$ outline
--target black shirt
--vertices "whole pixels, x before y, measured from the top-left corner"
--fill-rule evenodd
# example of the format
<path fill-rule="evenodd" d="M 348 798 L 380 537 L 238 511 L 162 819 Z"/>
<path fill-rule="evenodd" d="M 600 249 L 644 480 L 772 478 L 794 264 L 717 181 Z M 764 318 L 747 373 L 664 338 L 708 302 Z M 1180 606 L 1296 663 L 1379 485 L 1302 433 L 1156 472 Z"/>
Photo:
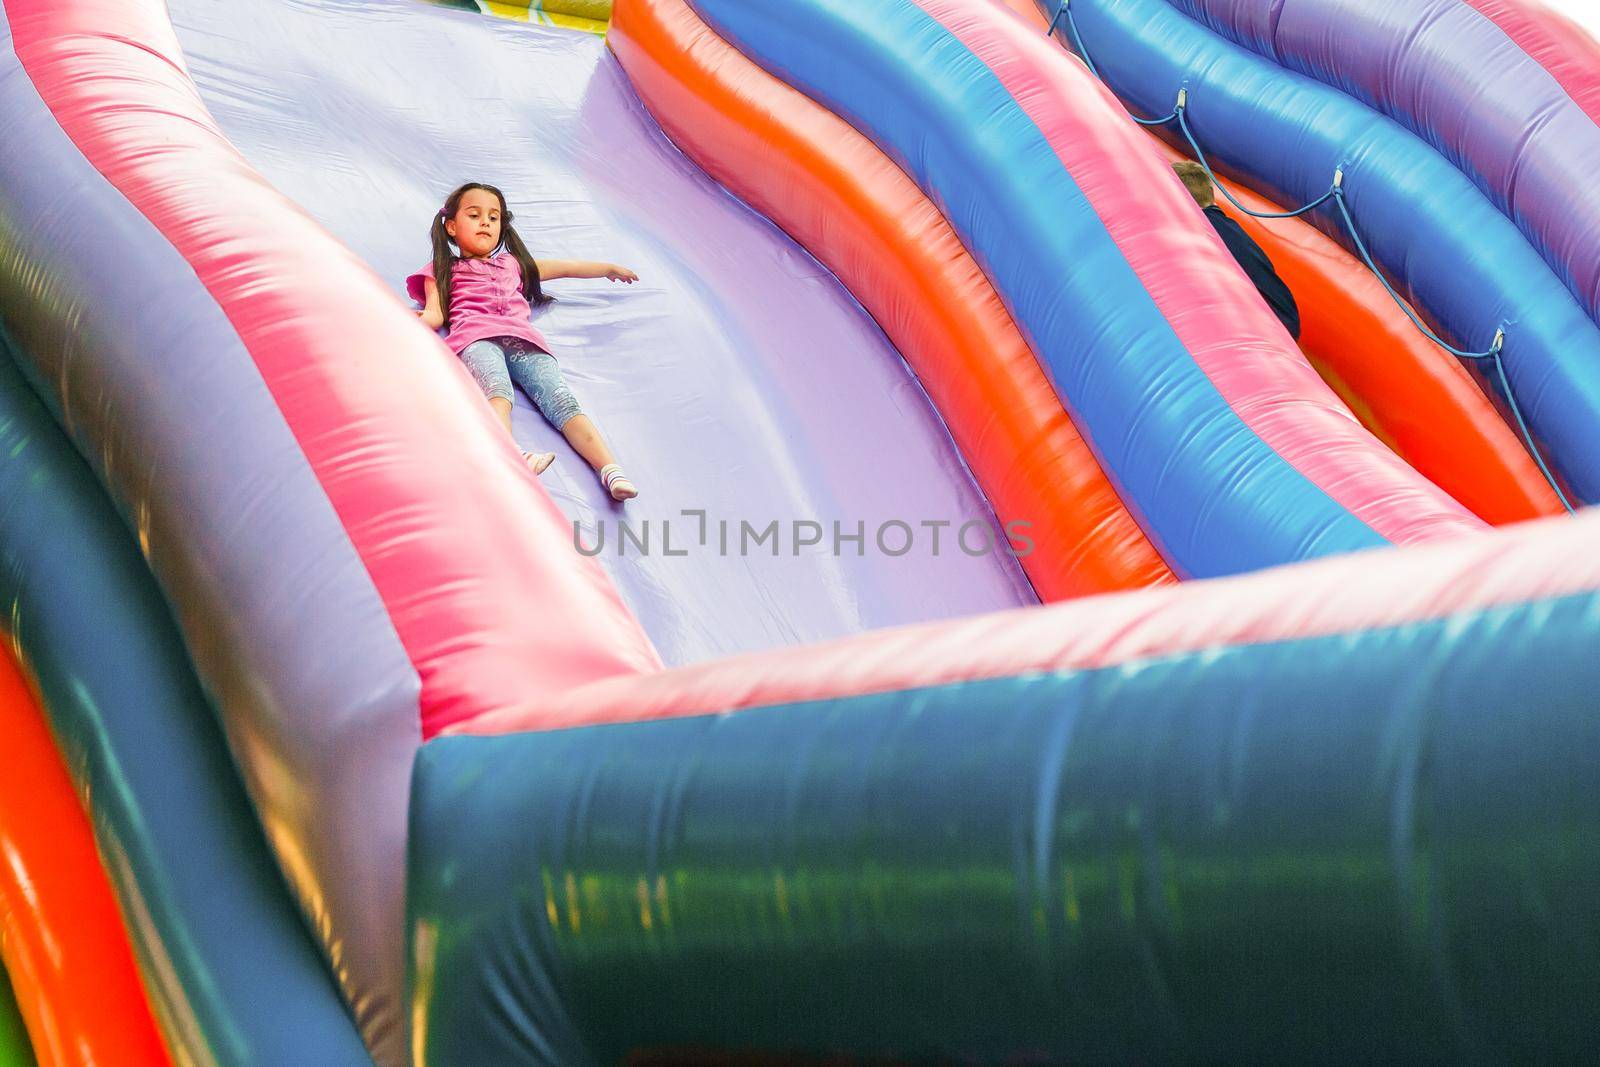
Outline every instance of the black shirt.
<path fill-rule="evenodd" d="M 1269 258 L 1257 243 L 1232 219 L 1214 205 L 1203 210 L 1232 255 L 1252 281 L 1263 298 L 1293 337 L 1299 339 L 1300 323 L 1296 302 L 1289 288 L 1277 275 Z"/>

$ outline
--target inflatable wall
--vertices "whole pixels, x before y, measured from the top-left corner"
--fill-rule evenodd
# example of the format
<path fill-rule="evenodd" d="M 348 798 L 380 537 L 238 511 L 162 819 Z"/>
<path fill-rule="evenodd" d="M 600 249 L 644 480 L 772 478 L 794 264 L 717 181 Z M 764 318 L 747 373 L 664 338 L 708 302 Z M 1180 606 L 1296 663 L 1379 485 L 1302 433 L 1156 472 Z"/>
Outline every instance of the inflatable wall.
<path fill-rule="evenodd" d="M 150 1058 L 193 1063 L 1046 1062 L 1561 1058 L 1591 1045 L 1596 949 L 1594 645 L 1600 630 L 1597 518 L 1560 507 L 1595 495 L 1594 332 L 1582 206 L 1557 221 L 1553 198 L 1581 201 L 1579 101 L 1600 65 L 1520 4 L 1391 5 L 1073 0 L 1071 21 L 983 0 L 619 0 L 612 11 L 377 1 L 0 0 L 0 129 L 28 158 L 0 163 L 0 394 L 1 576 L 35 767 L 58 759 L 53 820 L 87 817 L 66 883 L 98 887 L 95 950 L 124 960 L 119 997 L 89 1012 L 6 956 L 34 1053 L 51 1063 L 51 1036 L 143 1025 Z M 569 380 L 644 492 L 619 506 L 520 394 L 507 440 L 471 379 L 401 296 L 445 193 L 468 178 L 504 187 L 535 256 L 612 259 L 638 270 L 636 287 L 554 280 L 537 318 Z M 1421 341 L 1329 211 L 1252 227 L 1305 299 L 1304 352 L 1265 307 L 1169 167 L 1172 155 L 1128 117 L 1166 115 L 1183 87 L 1192 132 L 1248 203 L 1296 206 L 1324 192 L 1336 168 L 1375 262 L 1414 310 L 1451 342 L 1481 349 L 1501 330 L 1509 389 Z M 66 890 L 7 920 L 35 933 L 79 906 Z M 1547 485 L 1513 420 L 1522 412 L 1557 481 Z M 0 791 L 0 827 L 43 825 Z M 517 448 L 559 452 L 536 480 Z M 561 23 L 611 18 L 606 38 Z M 1486 121 L 1449 125 L 1469 100 Z"/>

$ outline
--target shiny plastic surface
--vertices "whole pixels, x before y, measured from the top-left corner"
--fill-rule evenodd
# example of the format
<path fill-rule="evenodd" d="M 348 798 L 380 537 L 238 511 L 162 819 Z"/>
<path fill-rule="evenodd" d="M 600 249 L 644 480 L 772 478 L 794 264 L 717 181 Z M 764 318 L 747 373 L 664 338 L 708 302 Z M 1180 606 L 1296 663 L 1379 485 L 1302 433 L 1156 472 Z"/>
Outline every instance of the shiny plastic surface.
<path fill-rule="evenodd" d="M 0 1067 L 35 1067 L 37 1061 L 33 1054 L 32 1047 L 14 995 L 10 979 L 3 965 L 0 965 Z"/>
<path fill-rule="evenodd" d="M 1551 1062 L 1581 1059 L 1600 1035 L 1591 995 L 1600 971 L 1600 849 L 1592 813 L 1600 778 L 1600 663 L 1591 653 L 1600 637 L 1600 513 L 1531 523 L 1446 544 L 1317 562 L 1241 578 L 1079 601 L 986 620 L 1017 648 L 1062 656 L 960 681 L 939 674 L 980 632 L 980 619 L 893 634 L 918 677 L 901 690 L 664 721 L 432 741 L 421 750 L 414 787 L 411 898 L 416 1007 L 424 1064 L 604 1064 L 653 1050 L 704 1063 L 713 1051 L 923 1062 Z"/>
<path fill-rule="evenodd" d="M 1240 274 L 1228 267 L 1228 253 L 1103 87 L 1046 41 L 983 0 L 898 0 L 869 9 L 832 0 L 752 3 L 700 0 L 691 5 L 745 53 L 865 131 L 938 202 L 995 285 L 1126 502 L 1179 574 L 1207 576 L 1381 544 L 1453 536 L 1478 526 L 1476 520 L 1365 433 L 1315 374 Z"/>
<path fill-rule="evenodd" d="M 1343 167 L 1345 199 L 1374 258 L 1412 305 L 1454 343 L 1476 351 L 1487 349 L 1497 329 L 1506 328 L 1505 364 L 1514 392 L 1543 451 L 1573 494 L 1585 501 L 1600 499 L 1600 329 L 1513 224 L 1455 166 L 1419 138 L 1349 96 L 1283 68 L 1224 39 L 1160 0 L 1077 0 L 1072 8 L 1080 33 L 1106 81 L 1140 116 L 1170 113 L 1179 87 L 1188 86 L 1188 124 L 1219 168 L 1282 204 L 1301 205 L 1326 192 L 1336 169 Z M 1321 208 L 1306 217 L 1344 244 L 1342 222 Z"/>
<path fill-rule="evenodd" d="M 5 0 L 18 58 L 29 79 L 75 145 L 188 261 L 209 299 L 222 308 L 355 550 L 421 682 L 420 715 L 428 730 L 523 691 L 529 666 L 536 665 L 553 687 L 656 666 L 656 654 L 598 565 L 572 556 L 570 528 L 545 494 L 526 492 L 534 480 L 468 379 L 371 271 L 248 165 L 209 115 L 188 76 L 165 4 L 157 0 L 91 0 L 64 8 L 41 0 Z M 280 25 L 278 33 L 246 36 L 248 5 L 194 4 L 192 10 L 224 22 L 246 70 L 273 70 L 264 51 L 275 41 L 288 50 L 317 47 L 329 36 Z M 405 3 L 406 27 L 422 38 L 431 22 L 468 16 Z M 380 46 L 376 28 L 390 24 L 346 7 L 369 51 Z M 316 17 L 303 7 L 273 4 L 284 19 Z M 333 69 L 353 63 L 348 46 L 324 58 Z M 565 625 L 538 633 L 536 622 L 554 611 Z M 303 113 L 310 121 L 331 111 L 325 98 Z M 324 157 L 315 166 L 326 177 L 331 165 Z"/>
<path fill-rule="evenodd" d="M 684 507 L 705 507 L 711 519 L 993 520 L 927 399 L 874 325 L 823 269 L 688 165 L 648 121 L 599 42 L 408 3 L 173 5 L 183 31 L 182 54 L 160 3 L 108 0 L 65 7 L 5 0 L 22 63 L 5 67 L 7 142 L 30 143 L 34 167 L 5 169 L 9 278 L 55 295 L 17 311 L 33 372 L 115 495 L 173 606 L 281 863 L 371 1044 L 390 1063 L 405 1057 L 400 904 L 406 792 L 412 749 L 423 732 L 485 710 L 542 703 L 562 686 L 657 666 L 656 654 L 599 563 L 575 556 L 569 519 L 530 479 L 464 372 L 395 299 L 438 192 L 488 165 L 542 209 L 528 217 L 540 252 L 630 259 L 659 279 L 653 293 L 568 285 L 544 327 L 569 352 L 568 373 L 649 493 L 629 516 L 682 519 Z M 627 555 L 615 567 L 630 602 L 672 655 L 684 659 L 1034 601 L 1014 561 L 948 551 L 887 560 L 832 555 L 832 545 L 781 557 Z M 217 128 L 224 120 L 275 179 L 358 243 L 390 282 L 383 282 L 255 174 Z M 570 456 L 545 482 L 588 528 L 620 518 Z M 479 154 L 487 130 L 523 129 L 548 141 L 508 143 L 498 160 Z M 440 42 L 484 54 L 483 62 L 445 63 Z M 185 75 L 184 55 L 196 63 L 214 119 Z M 404 84 L 372 78 L 410 56 Z M 550 432 L 518 412 L 524 443 Z M 47 210 L 67 189 L 74 211 Z M 373 196 L 389 180 L 409 192 Z"/>
<path fill-rule="evenodd" d="M 68 135 L 25 70 L 0 51 L 0 118 L 5 142 L 29 145 L 28 166 L 0 166 L 0 220 L 4 233 L 0 310 L 19 343 L 18 358 L 109 489 L 169 601 L 200 678 L 215 697 L 227 737 L 268 834 L 313 929 L 324 933 L 327 956 L 364 1021 L 383 1012 L 364 984 L 386 967 L 391 988 L 401 982 L 405 811 L 411 761 L 420 737 L 419 680 L 368 570 L 236 329 L 183 256 Z M 215 224 L 214 182 L 200 180 L 171 143 L 141 141 L 148 121 L 164 116 L 193 137 L 207 126 L 159 109 L 98 108 L 91 97 L 81 117 L 102 124 L 112 147 L 147 168 L 160 194 L 179 197 L 187 190 L 196 214 Z M 125 88 L 164 85 L 176 70 L 117 35 L 51 36 L 62 28 L 46 20 L 35 24 L 62 64 L 91 68 L 67 86 L 68 95 L 100 84 L 113 100 Z M 228 280 L 248 289 L 255 275 L 231 217 L 220 250 L 240 263 Z M 393 359 L 353 392 L 366 402 L 394 382 Z M 328 399 L 298 372 L 281 367 L 313 403 Z M 390 1039 L 404 1049 L 403 1029 L 391 1013 Z M 243 459 L 267 475 L 241 477 Z M 226 1019 L 226 1000 L 207 1029 Z M 178 101 L 194 110 L 192 87 Z M 117 12 L 138 13 L 138 0 Z M 71 212 L 49 208 L 67 199 Z M 328 262 L 350 262 L 336 250 Z"/>
<path fill-rule="evenodd" d="M 217 6 L 181 0 L 170 5 L 185 55 L 195 58 L 198 89 L 228 136 L 267 177 L 367 260 L 396 290 L 426 252 L 426 225 L 440 195 L 469 176 L 487 177 L 511 196 L 519 230 L 537 256 L 613 259 L 639 271 L 642 281 L 628 288 L 601 281 L 554 281 L 546 289 L 558 299 L 538 316 L 571 385 L 643 492 L 623 508 L 611 502 L 584 464 L 518 392 L 513 420 L 522 447 L 555 450 L 561 459 L 539 481 L 563 513 L 562 541 L 548 565 L 572 562 L 573 521 L 592 549 L 603 526 L 607 538 L 597 558 L 667 664 L 823 639 L 873 628 L 1035 602 L 1021 569 L 1010 557 L 952 551 L 950 532 L 971 519 L 993 524 L 993 514 L 919 383 L 876 325 L 826 269 L 683 158 L 644 111 L 620 67 L 598 40 L 387 0 L 375 3 L 295 6 L 263 0 Z M 952 522 L 937 553 L 925 535 L 895 559 L 876 550 L 874 531 L 893 520 Z M 485 703 L 541 702 L 563 687 L 561 678 L 528 671 L 522 692 Z M 740 547 L 740 522 L 760 530 L 774 519 L 783 526 L 781 549 Z M 409 71 L 403 86 L 375 83 L 361 55 L 377 70 L 399 62 Z M 834 521 L 849 535 L 865 523 L 866 551 L 832 545 Z M 796 547 L 795 521 L 820 523 L 822 543 Z M 623 521 L 651 537 L 648 553 L 620 540 Z M 316 81 L 285 77 L 279 72 L 309 66 L 322 72 Z M 706 544 L 687 509 L 706 511 Z M 527 623 L 534 641 L 546 626 L 542 611 Z M 670 521 L 671 556 L 661 539 Z"/>
<path fill-rule="evenodd" d="M 154 1023 L 123 923 L 96 850 L 93 832 L 32 692 L 9 650 L 0 650 L 0 809 L 0 957 L 8 974 L 17 976 L 20 1005 L 40 1061 L 47 1067 L 89 1067 L 96 1064 L 161 1067 L 171 1063 Z"/>
<path fill-rule="evenodd" d="M 12 650 L 19 650 L 39 690 L 76 796 L 88 804 L 96 842 L 128 928 L 119 938 L 131 944 L 167 1048 L 177 1062 L 235 1067 L 276 1067 L 279 1063 L 354 1067 L 371 1062 L 312 938 L 287 891 L 168 612 L 132 539 L 88 469 L 0 346 L 0 599 Z M 92 989 L 92 975 L 69 969 L 63 980 Z M 65 294 L 32 289 L 30 296 L 54 301 Z"/>
<path fill-rule="evenodd" d="M 1600 124 L 1600 42 L 1572 20 L 1536 0 L 1460 0 L 1486 16 L 1557 80 L 1572 99 L 1596 122 Z"/>
<path fill-rule="evenodd" d="M 930 577 L 923 556 L 839 573 L 819 551 L 757 573 L 720 562 L 673 572 L 679 557 L 607 562 L 622 593 L 565 549 L 568 516 L 617 516 L 570 461 L 548 482 L 568 513 L 534 491 L 459 371 L 364 267 L 258 181 L 196 103 L 174 46 L 144 0 L 57 7 L 74 32 L 57 33 L 43 4 L 5 3 L 31 13 L 29 66 L 72 75 L 43 86 L 75 143 L 138 207 L 135 218 L 58 155 L 36 169 L 75 192 L 74 212 L 26 211 L 28 252 L 12 260 L 69 295 L 62 320 L 83 323 L 95 343 L 58 351 L 40 375 L 144 540 L 222 710 L 275 845 L 366 1029 L 387 1061 L 405 1060 L 396 907 L 405 789 L 394 782 L 419 734 L 487 712 L 552 708 L 567 694 L 613 685 L 643 696 L 659 674 L 644 631 L 682 636 L 671 661 L 1028 601 L 1018 571 L 990 561 Z M 521 176 L 543 252 L 628 258 L 661 280 L 653 293 L 572 286 L 542 324 L 574 353 L 568 369 L 652 492 L 630 515 L 675 518 L 698 489 L 734 506 L 802 504 L 825 520 L 838 499 L 881 507 L 982 502 L 926 400 L 860 311 L 823 269 L 686 164 L 650 124 L 599 46 L 404 3 L 181 3 L 173 8 L 207 102 L 261 168 L 355 246 L 392 283 L 416 263 L 420 224 L 466 163 Z M 472 823 L 449 801 L 418 814 L 430 834 L 418 870 L 441 892 L 496 889 L 500 905 L 534 905 L 495 878 L 525 859 L 494 833 L 564 833 L 567 824 Z M 582 797 L 591 750 L 570 749 L 571 760 L 544 781 L 511 778 L 489 763 L 477 803 L 542 818 L 558 808 L 490 794 L 489 785 Z M 961 658 L 933 642 L 917 656 L 868 663 L 869 652 L 915 640 L 902 633 L 833 646 L 817 660 L 934 679 Z M 1061 624 L 1054 614 L 1022 613 L 973 623 L 988 639 L 953 646 L 1003 663 L 1037 653 L 1048 637 L 1013 648 L 1013 624 Z M 962 710 L 1031 715 L 1008 676 Z M 1203 648 L 1184 662 L 1206 662 L 1217 616 L 1164 617 Z M 714 793 L 743 774 L 768 791 L 783 773 L 754 759 L 703 785 Z M 668 759 L 701 719 L 645 736 L 647 756 Z M 463 855 L 488 847 L 467 869 L 432 862 L 447 824 Z M 821 781 L 855 758 L 836 735 L 807 750 L 824 758 Z M 950 699 L 929 689 L 928 701 L 892 693 L 890 714 L 907 720 Z M 446 989 L 451 1028 L 474 1021 L 460 1007 L 486 973 Z M 771 793 L 715 797 L 720 812 L 770 811 Z M 984 847 L 1015 840 L 1021 818 L 985 827 Z M 1095 617 L 1090 640 L 1123 648 L 1112 618 Z M 931 783 L 958 746 L 934 731 Z M 492 922 L 473 929 L 509 952 L 521 946 Z M 613 840 L 631 844 L 644 824 L 627 810 Z M 816 630 L 774 629 L 821 604 Z M 523 410 L 517 428 L 524 442 L 551 439 Z M 625 374 L 608 354 L 625 340 L 639 345 Z M 1374 568 L 1366 559 L 1334 574 L 1341 586 Z M 452 936 L 450 962 L 471 961 L 472 942 Z M 462 1030 L 435 1026 L 420 1042 L 460 1040 Z M 526 131 L 501 150 L 480 131 Z M 1541 546 L 1563 564 L 1579 551 L 1566 542 Z M 681 974 L 652 988 L 698 995 Z M 735 457 L 712 471 L 691 462 L 697 454 Z M 447 767 L 428 787 L 467 788 Z M 988 778 L 1021 787 L 1014 763 Z M 1057 751 L 1035 734 L 1023 754 Z M 650 1028 L 654 1000 L 629 1023 Z M 476 1032 L 496 1041 L 505 1015 Z M 471 927 L 475 900 L 451 912 Z M 85 233 L 96 243 L 83 255 L 69 242 Z M 774 752 L 805 735 L 769 736 Z M 371 72 L 405 69 L 403 86 Z M 1338 749 L 1306 743 L 1310 758 Z"/>
<path fill-rule="evenodd" d="M 1504 421 L 1463 366 L 1420 334 L 1361 262 L 1306 222 L 1298 219 L 1262 220 L 1248 217 L 1219 196 L 1217 205 L 1242 225 L 1268 252 L 1300 303 L 1303 327 L 1300 345 L 1315 368 L 1365 426 L 1423 474 L 1480 517 L 1497 525 L 1561 512 L 1560 503 L 1513 430 Z M 1050 20 L 1035 0 L 999 0 L 1042 32 Z M 1257 212 L 1281 212 L 1285 209 L 1235 183 L 1227 183 L 1233 195 Z M 1158 139 L 1157 143 L 1172 161 L 1187 157 Z"/>
<path fill-rule="evenodd" d="M 1074 427 L 1000 300 L 940 213 L 906 175 L 852 127 L 758 68 L 706 27 L 682 0 L 621 0 L 607 41 L 636 90 L 674 142 L 709 173 L 821 259 L 874 317 L 918 375 L 1002 524 L 1025 523 L 1034 547 L 1020 562 L 1036 592 L 1046 601 L 1167 582 L 1175 579 L 1117 496 Z"/>
<path fill-rule="evenodd" d="M 1356 630 L 1391 628 L 1479 607 L 1498 607 L 1524 599 L 1557 597 L 1589 588 L 1593 571 L 1575 547 L 1582 537 L 1561 532 L 1565 519 L 1545 520 L 1521 534 L 1543 545 L 1550 558 L 1545 566 L 1498 569 L 1494 564 L 1515 542 L 1483 535 L 1454 540 L 1425 555 L 1373 553 L 1354 566 L 1327 561 L 1286 572 L 1271 569 L 1249 582 L 1199 583 L 1180 595 L 1167 588 L 1093 599 L 1094 619 L 1064 630 L 1057 611 L 996 613 L 963 620 L 876 632 L 830 643 L 724 659 L 635 678 L 619 678 L 568 691 L 539 706 L 491 713 L 452 728 L 452 732 L 485 735 L 633 721 L 812 702 L 1039 673 L 1085 670 L 1203 652 L 1206 648 L 1296 640 L 1310 641 Z M 1535 550 L 1518 547 L 1519 559 L 1532 559 Z"/>
<path fill-rule="evenodd" d="M 1489 19 L 1461 0 L 1277 0 L 1171 0 L 1174 6 L 1232 40 L 1290 69 L 1350 94 L 1411 130 L 1463 170 L 1520 229 L 1593 318 L 1600 314 L 1600 198 L 1572 195 L 1600 171 L 1600 127 L 1550 74 Z"/>
<path fill-rule="evenodd" d="M 997 5 L 1015 12 L 1027 24 L 1041 31 L 1049 30 L 1051 18 L 1055 15 L 1053 9 L 1050 16 L 1046 16 L 1032 0 L 993 0 Z"/>
<path fill-rule="evenodd" d="M 1426 338 L 1413 325 L 1366 266 L 1310 224 L 1298 219 L 1263 220 L 1246 215 L 1219 195 L 1216 203 L 1264 248 L 1297 299 L 1303 329 L 1299 344 L 1312 364 L 1364 425 L 1419 471 L 1484 520 L 1497 525 L 1561 513 L 1562 506 L 1525 447 L 1459 361 Z M 1227 183 L 1234 196 L 1255 212 L 1281 212 L 1285 209 L 1234 183 Z M 1174 149 L 1155 140 L 1171 161 L 1186 158 Z"/>

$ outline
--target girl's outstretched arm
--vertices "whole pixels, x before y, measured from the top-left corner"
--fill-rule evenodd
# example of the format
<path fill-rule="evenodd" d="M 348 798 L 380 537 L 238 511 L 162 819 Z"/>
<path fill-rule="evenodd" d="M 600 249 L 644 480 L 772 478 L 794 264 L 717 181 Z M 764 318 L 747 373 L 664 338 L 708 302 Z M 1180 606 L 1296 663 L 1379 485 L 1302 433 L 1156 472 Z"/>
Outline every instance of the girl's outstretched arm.
<path fill-rule="evenodd" d="M 436 283 L 432 278 L 426 278 L 424 282 L 425 296 L 425 306 L 418 314 L 422 321 L 431 328 L 436 330 L 445 324 Z"/>
<path fill-rule="evenodd" d="M 594 261 L 540 259 L 536 261 L 541 281 L 563 278 L 605 278 L 630 284 L 638 280 L 637 274 L 631 270 L 613 263 Z"/>

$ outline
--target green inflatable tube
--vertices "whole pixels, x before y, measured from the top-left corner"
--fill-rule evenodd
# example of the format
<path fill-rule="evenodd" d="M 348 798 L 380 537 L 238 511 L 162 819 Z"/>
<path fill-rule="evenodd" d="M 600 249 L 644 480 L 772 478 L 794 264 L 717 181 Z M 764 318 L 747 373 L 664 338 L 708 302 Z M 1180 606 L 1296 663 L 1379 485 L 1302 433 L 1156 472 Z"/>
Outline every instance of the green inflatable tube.
<path fill-rule="evenodd" d="M 19 1011 L 8 975 L 4 969 L 0 967 L 0 1067 L 33 1067 L 36 1063 L 29 1038 Z"/>

